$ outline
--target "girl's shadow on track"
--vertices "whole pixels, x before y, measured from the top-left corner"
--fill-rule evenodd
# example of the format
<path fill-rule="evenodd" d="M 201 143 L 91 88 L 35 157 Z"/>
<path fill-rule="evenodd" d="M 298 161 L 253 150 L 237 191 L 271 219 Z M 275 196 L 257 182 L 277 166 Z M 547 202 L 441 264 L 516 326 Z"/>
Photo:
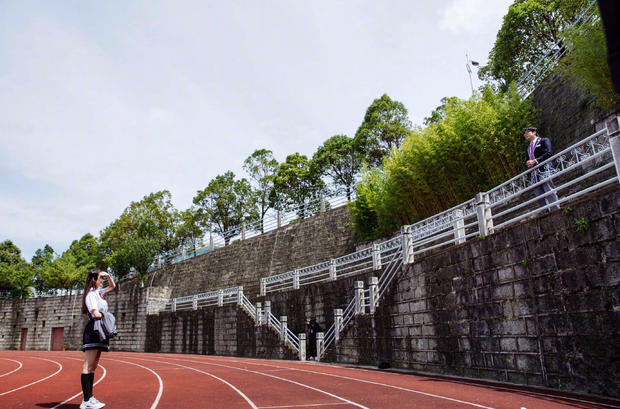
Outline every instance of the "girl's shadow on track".
<path fill-rule="evenodd" d="M 46 408 L 51 408 L 55 407 L 61 403 L 59 402 L 50 402 L 48 403 L 37 403 L 36 405 L 37 407 Z M 77 404 L 66 403 L 60 406 L 59 405 L 59 409 L 79 409 L 80 405 L 78 404 Z"/>

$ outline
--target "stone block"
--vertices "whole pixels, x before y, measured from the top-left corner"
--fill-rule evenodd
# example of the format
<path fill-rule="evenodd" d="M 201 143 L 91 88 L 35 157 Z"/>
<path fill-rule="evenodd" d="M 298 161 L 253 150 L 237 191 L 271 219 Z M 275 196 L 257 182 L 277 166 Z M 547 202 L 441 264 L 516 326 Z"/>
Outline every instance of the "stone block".
<path fill-rule="evenodd" d="M 518 337 L 517 340 L 518 351 L 523 352 L 538 352 L 538 344 L 535 337 Z"/>
<path fill-rule="evenodd" d="M 541 373 L 541 365 L 539 356 L 536 354 L 526 354 L 520 353 L 516 355 L 517 369 L 524 372 L 535 373 Z"/>
<path fill-rule="evenodd" d="M 512 283 L 509 284 L 499 285 L 494 288 L 493 291 L 493 299 L 496 300 L 503 300 L 512 298 L 514 296 L 513 287 Z"/>
<path fill-rule="evenodd" d="M 507 335 L 526 335 L 525 322 L 522 320 L 505 320 L 503 323 L 503 333 Z"/>
<path fill-rule="evenodd" d="M 497 270 L 498 283 L 502 283 L 512 281 L 514 278 L 514 273 L 513 269 L 510 265 L 509 267 L 503 267 Z"/>
<path fill-rule="evenodd" d="M 501 351 L 506 352 L 513 352 L 517 351 L 517 345 L 516 338 L 510 338 L 506 337 L 500 339 L 500 347 Z"/>

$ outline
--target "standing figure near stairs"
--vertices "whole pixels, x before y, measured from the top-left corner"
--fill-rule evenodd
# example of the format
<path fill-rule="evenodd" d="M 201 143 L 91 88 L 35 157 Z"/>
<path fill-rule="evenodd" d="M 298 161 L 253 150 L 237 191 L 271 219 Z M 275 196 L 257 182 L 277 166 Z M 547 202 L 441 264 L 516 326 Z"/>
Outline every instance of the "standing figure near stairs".
<path fill-rule="evenodd" d="M 551 164 L 547 163 L 531 173 L 531 184 L 542 183 L 534 188 L 534 194 L 539 197 L 538 201 L 539 207 L 543 207 L 550 206 L 545 209 L 544 213 L 559 209 L 559 204 L 551 205 L 559 200 L 558 199 L 552 180 L 550 178 L 554 170 Z M 553 153 L 550 140 L 546 138 L 539 137 L 537 127 L 529 127 L 525 129 L 524 137 L 529 143 L 526 153 L 526 167 L 531 168 L 551 157 Z"/>
<path fill-rule="evenodd" d="M 316 343 L 317 333 L 322 331 L 321 326 L 317 323 L 314 317 L 309 320 L 306 320 L 307 332 L 308 346 L 307 351 L 308 349 L 308 360 L 317 360 L 317 347 Z"/>

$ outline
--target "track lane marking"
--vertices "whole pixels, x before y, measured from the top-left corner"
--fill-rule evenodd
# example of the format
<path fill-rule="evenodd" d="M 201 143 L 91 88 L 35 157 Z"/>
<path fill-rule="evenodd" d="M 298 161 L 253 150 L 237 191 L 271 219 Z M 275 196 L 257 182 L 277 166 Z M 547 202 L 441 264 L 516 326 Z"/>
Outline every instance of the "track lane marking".
<path fill-rule="evenodd" d="M 59 403 L 51 408 L 49 409 L 55 409 L 72 400 L 82 395 L 82 392 L 80 392 L 76 394 Z M 101 382 L 106 376 L 107 375 L 107 371 L 105 367 L 103 365 L 99 364 L 98 366 L 102 368 L 103 372 L 102 376 L 92 385 L 95 386 Z M 83 361 L 82 359 L 69 357 L 63 357 L 63 358 L 72 360 Z"/>
<path fill-rule="evenodd" d="M 213 363 L 196 361 L 192 360 L 184 359 L 173 358 L 167 357 L 168 359 L 202 364 L 217 366 L 226 368 L 239 370 L 243 371 L 257 374 L 269 377 L 298 385 L 327 395 L 337 399 L 351 405 L 358 407 L 362 409 L 371 409 L 367 407 L 355 402 L 331 393 L 317 388 L 315 388 L 309 385 L 294 381 L 290 379 L 280 377 L 266 373 L 257 371 L 253 371 L 248 369 L 231 366 L 224 365 Z M 493 408 L 486 408 L 489 409 L 495 409 Z"/>
<path fill-rule="evenodd" d="M 163 382 L 161 378 L 158 373 L 149 368 L 139 364 L 132 362 L 115 359 L 105 359 L 108 360 L 125 363 L 137 366 L 147 370 L 154 374 L 157 378 L 159 383 L 159 388 L 158 393 L 152 405 L 151 405 L 150 409 L 155 409 L 158 405 L 160 400 L 163 393 Z"/>
<path fill-rule="evenodd" d="M 348 405 L 348 403 L 347 403 L 341 402 L 343 403 L 334 403 L 312 404 L 293 405 L 281 406 L 262 406 L 258 408 L 260 409 L 268 409 L 289 408 L 308 407 L 325 406 L 344 405 Z"/>
<path fill-rule="evenodd" d="M 270 367 L 290 369 L 296 371 L 318 374 L 356 381 L 401 390 L 435 398 L 441 399 L 464 404 L 483 409 L 496 409 L 496 408 L 475 403 L 440 395 L 430 393 L 408 388 L 371 381 L 339 375 L 325 373 L 294 368 L 291 368 L 274 365 L 260 364 L 253 364 L 256 365 L 262 365 Z M 230 361 L 239 363 L 248 364 L 247 362 L 231 360 Z"/>
<path fill-rule="evenodd" d="M 8 375 L 17 371 L 23 367 L 23 364 L 19 361 L 7 358 L 0 358 L 6 360 L 18 363 L 19 364 L 18 368 L 15 369 L 4 374 L 0 375 L 0 377 L 3 377 Z"/>
<path fill-rule="evenodd" d="M 458 380 L 450 380 L 450 382 L 480 387 L 485 388 L 489 387 L 495 389 L 500 389 L 508 391 L 521 393 L 563 400 L 567 400 L 594 405 L 602 405 L 609 408 L 620 409 L 620 406 L 611 404 L 558 395 L 546 394 L 538 392 L 524 390 L 502 386 L 490 385 L 486 385 L 474 382 L 469 382 Z M 353 379 L 362 382 L 368 382 L 373 383 L 373 381 L 346 377 L 339 375 L 313 371 L 304 369 L 259 363 L 240 361 L 235 359 L 225 360 L 219 360 L 215 359 L 219 362 L 232 362 L 278 368 L 283 368 L 298 371 L 337 377 L 343 377 L 346 379 Z M 373 373 L 373 370 L 362 368 L 348 368 L 335 365 L 326 364 L 330 367 L 354 371 L 360 370 Z M 409 375 L 396 372 L 390 372 L 396 375 L 409 376 Z M 399 388 L 401 387 L 386 385 L 384 386 Z M 613 398 L 609 398 L 605 397 L 605 399 L 615 399 Z M 417 377 L 421 375 L 413 375 Z M 432 378 L 432 375 L 427 376 Z M 411 391 L 414 392 L 413 388 Z"/>
<path fill-rule="evenodd" d="M 30 358 L 48 361 L 56 364 L 59 368 L 56 372 L 50 375 L 38 380 L 14 389 L 1 393 L 0 392 L 0 396 L 3 396 L 8 394 L 25 388 L 46 380 L 58 374 L 63 368 L 63 366 L 58 362 L 51 360 L 43 358 L 34 357 L 30 357 Z"/>
<path fill-rule="evenodd" d="M 164 361 L 160 361 L 151 359 L 140 358 L 134 357 L 129 357 L 123 356 L 127 359 L 132 359 L 145 360 L 150 362 L 154 362 L 177 366 L 204 374 L 212 377 L 222 382 L 231 388 L 246 400 L 247 403 L 254 409 L 258 409 L 258 408 L 253 401 L 249 399 L 246 395 L 233 385 L 225 380 L 220 378 L 215 375 L 199 369 L 178 364 Z"/>

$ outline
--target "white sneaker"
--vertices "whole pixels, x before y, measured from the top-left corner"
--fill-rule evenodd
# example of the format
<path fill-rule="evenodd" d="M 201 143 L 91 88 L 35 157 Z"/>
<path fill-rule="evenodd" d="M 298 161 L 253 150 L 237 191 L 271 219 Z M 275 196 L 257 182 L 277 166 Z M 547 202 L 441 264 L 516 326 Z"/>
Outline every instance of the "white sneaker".
<path fill-rule="evenodd" d="M 90 397 L 89 401 L 94 408 L 97 409 L 103 408 L 105 405 L 106 404 L 99 401 L 93 396 Z"/>
<path fill-rule="evenodd" d="M 82 402 L 79 407 L 81 409 L 96 409 L 99 407 L 95 406 L 94 407 L 94 403 L 92 403 L 90 399 L 87 401 L 82 401 Z"/>

